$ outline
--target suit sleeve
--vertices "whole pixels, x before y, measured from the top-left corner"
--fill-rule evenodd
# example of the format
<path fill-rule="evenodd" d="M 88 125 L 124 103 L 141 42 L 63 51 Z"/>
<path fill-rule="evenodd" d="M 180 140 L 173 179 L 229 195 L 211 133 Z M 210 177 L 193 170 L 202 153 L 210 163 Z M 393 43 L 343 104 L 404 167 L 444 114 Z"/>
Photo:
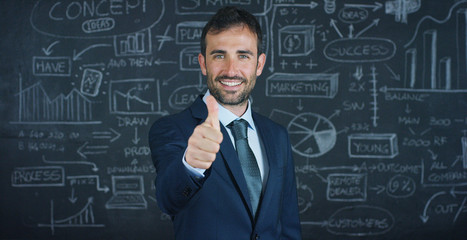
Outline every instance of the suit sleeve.
<path fill-rule="evenodd" d="M 286 142 L 287 149 L 287 160 L 285 168 L 285 179 L 283 200 L 282 204 L 281 223 L 282 230 L 281 233 L 281 239 L 292 239 L 294 240 L 301 239 L 301 229 L 299 217 L 297 192 L 297 188 L 295 174 L 295 170 L 294 163 L 292 155 L 290 142 L 288 134 L 286 133 L 287 144 Z"/>
<path fill-rule="evenodd" d="M 151 151 L 151 155 L 157 174 L 155 182 L 157 203 L 162 211 L 172 216 L 175 215 L 186 206 L 202 186 L 203 179 L 197 179 L 191 176 L 183 164 L 182 159 L 187 146 L 188 137 L 188 133 L 183 131 L 173 119 L 163 118 L 153 124 L 149 132 L 149 144 Z M 185 131 L 192 131 L 192 129 Z"/>

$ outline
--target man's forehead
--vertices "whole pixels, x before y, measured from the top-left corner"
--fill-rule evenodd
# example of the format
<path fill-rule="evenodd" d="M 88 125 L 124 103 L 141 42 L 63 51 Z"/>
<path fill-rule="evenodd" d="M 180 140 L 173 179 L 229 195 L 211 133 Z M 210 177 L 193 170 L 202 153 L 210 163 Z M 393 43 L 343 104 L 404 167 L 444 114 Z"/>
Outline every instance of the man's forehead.
<path fill-rule="evenodd" d="M 251 28 L 246 25 L 242 24 L 237 24 L 239 25 L 233 25 L 226 28 L 220 29 L 210 29 L 206 34 L 206 38 L 209 36 L 215 36 L 229 31 L 240 32 L 247 32 L 252 35 L 255 39 L 257 39 L 257 35 L 256 34 Z M 247 31 L 244 31 L 245 30 Z"/>
<path fill-rule="evenodd" d="M 209 39 L 218 39 L 217 37 L 224 34 L 224 33 L 233 32 L 233 34 L 239 36 L 241 35 L 250 37 L 255 41 L 255 45 L 256 44 L 258 40 L 256 34 L 250 30 L 246 30 L 246 32 L 243 28 L 235 27 L 230 27 L 232 28 L 225 29 L 221 31 L 216 31 L 208 32 L 205 39 L 207 47 L 209 44 Z"/>

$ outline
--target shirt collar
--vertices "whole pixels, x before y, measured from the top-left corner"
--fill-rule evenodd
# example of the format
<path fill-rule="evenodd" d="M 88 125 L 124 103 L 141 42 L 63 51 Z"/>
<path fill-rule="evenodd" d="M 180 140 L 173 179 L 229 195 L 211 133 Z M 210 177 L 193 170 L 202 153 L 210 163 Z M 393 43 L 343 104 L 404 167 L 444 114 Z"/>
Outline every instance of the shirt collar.
<path fill-rule="evenodd" d="M 233 113 L 218 103 L 219 109 L 219 119 L 223 126 L 227 128 L 227 125 L 231 123 L 233 121 L 241 118 L 242 119 L 246 120 L 249 124 L 249 126 L 252 130 L 256 131 L 256 130 L 252 116 L 251 108 L 251 104 L 250 100 L 248 100 L 248 104 L 246 112 L 240 117 L 237 116 Z M 206 100 L 207 96 L 211 95 L 209 90 L 208 89 L 205 95 L 204 95 L 203 100 L 206 104 Z"/>

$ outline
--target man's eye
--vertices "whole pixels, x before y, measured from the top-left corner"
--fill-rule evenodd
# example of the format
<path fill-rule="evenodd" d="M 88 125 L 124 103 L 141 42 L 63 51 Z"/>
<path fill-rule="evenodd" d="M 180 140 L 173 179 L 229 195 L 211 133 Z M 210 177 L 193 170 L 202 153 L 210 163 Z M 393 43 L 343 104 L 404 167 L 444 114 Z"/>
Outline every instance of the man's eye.
<path fill-rule="evenodd" d="M 239 55 L 239 58 L 242 59 L 247 59 L 250 57 L 246 55 Z"/>
<path fill-rule="evenodd" d="M 214 58 L 217 59 L 222 59 L 225 57 L 222 55 L 215 55 Z"/>

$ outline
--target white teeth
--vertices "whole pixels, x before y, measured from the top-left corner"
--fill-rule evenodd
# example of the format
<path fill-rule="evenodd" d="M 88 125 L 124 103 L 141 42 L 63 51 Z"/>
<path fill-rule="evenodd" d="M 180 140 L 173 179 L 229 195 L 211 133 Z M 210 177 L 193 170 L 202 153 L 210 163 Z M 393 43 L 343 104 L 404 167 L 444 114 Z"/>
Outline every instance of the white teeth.
<path fill-rule="evenodd" d="M 227 82 L 221 81 L 221 83 L 225 85 L 233 87 L 231 86 L 237 86 L 241 84 L 241 82 Z"/>

